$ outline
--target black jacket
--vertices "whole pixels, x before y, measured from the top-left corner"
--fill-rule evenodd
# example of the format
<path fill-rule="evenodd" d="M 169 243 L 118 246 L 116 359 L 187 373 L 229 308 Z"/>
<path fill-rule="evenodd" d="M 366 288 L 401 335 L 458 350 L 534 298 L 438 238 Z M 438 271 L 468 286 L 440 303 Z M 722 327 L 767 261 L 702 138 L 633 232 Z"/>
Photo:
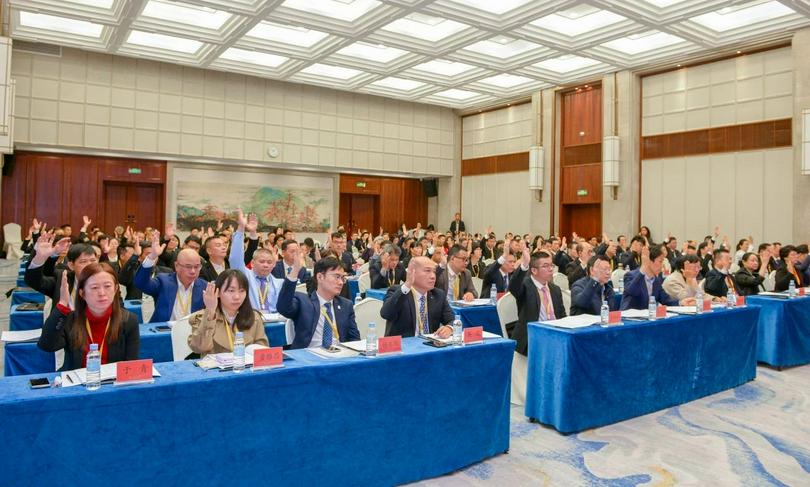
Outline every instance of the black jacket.
<path fill-rule="evenodd" d="M 518 321 L 515 325 L 511 337 L 517 342 L 516 351 L 523 355 L 528 355 L 528 323 L 538 321 L 540 305 L 539 291 L 530 276 L 528 271 L 524 271 L 519 266 L 513 274 L 510 280 L 509 291 L 516 299 L 518 310 Z M 550 281 L 548 285 L 556 319 L 560 319 L 566 316 L 561 289 Z"/>
<path fill-rule="evenodd" d="M 417 321 L 417 314 L 413 291 L 406 293 L 401 292 L 401 286 L 397 285 L 389 288 L 379 315 L 386 320 L 385 336 L 391 336 L 414 337 Z M 440 326 L 452 324 L 455 314 L 447 301 L 445 292 L 435 287 L 426 293 L 426 303 L 430 333 L 435 332 Z"/>

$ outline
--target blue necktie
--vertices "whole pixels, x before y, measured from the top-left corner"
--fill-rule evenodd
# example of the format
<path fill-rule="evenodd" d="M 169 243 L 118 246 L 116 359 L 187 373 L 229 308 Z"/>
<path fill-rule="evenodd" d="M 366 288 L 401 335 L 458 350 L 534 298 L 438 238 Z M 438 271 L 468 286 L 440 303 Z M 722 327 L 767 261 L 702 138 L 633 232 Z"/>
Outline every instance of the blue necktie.
<path fill-rule="evenodd" d="M 289 275 L 291 272 L 292 271 L 292 267 L 290 266 L 288 266 L 287 269 L 287 274 Z"/>
<path fill-rule="evenodd" d="M 504 277 L 504 286 L 508 291 L 509 281 L 509 274 L 505 274 Z"/>
<path fill-rule="evenodd" d="M 333 338 L 333 334 L 331 326 L 325 317 L 323 321 L 322 347 L 327 348 L 332 347 Z M 331 303 L 328 302 L 323 305 L 326 311 L 326 315 L 333 321 L 334 321 L 331 311 Z"/>
<path fill-rule="evenodd" d="M 259 306 L 261 310 L 267 310 L 268 306 L 267 305 L 267 294 L 266 296 L 267 278 L 265 277 L 257 277 L 258 282 L 259 280 L 260 286 L 259 299 L 260 301 Z M 264 296 L 264 299 L 261 297 Z"/>
<path fill-rule="evenodd" d="M 419 311 L 422 324 L 422 331 L 425 335 L 430 333 L 429 324 L 426 312 L 426 306 L 425 295 L 421 296 L 419 301 L 420 305 Z"/>

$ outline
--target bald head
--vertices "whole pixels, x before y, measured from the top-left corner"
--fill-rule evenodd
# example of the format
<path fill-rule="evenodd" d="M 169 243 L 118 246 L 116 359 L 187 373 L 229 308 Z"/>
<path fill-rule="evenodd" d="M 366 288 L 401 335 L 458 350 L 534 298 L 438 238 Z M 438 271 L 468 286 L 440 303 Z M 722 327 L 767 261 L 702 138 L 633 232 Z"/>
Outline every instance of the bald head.
<path fill-rule="evenodd" d="M 431 259 L 421 256 L 411 258 L 408 267 L 408 273 L 412 278 L 413 286 L 419 293 L 423 294 L 434 288 L 436 279 L 436 264 Z"/>
<path fill-rule="evenodd" d="M 182 249 L 178 254 L 175 263 L 175 271 L 180 282 L 187 288 L 199 277 L 201 266 L 201 259 L 198 253 L 192 249 Z"/>

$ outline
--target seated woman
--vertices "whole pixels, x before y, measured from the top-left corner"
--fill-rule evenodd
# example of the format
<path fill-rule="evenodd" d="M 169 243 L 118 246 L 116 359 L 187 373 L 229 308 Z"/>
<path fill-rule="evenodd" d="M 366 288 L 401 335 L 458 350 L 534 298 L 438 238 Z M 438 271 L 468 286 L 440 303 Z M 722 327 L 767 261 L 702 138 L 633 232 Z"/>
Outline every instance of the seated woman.
<path fill-rule="evenodd" d="M 139 359 L 139 329 L 137 316 L 122 308 L 117 275 L 107 263 L 94 263 L 86 266 L 78 276 L 74 306 L 75 311 L 70 308 L 71 293 L 68 286 L 67 273 L 63 273 L 56 314 L 52 312 L 44 324 L 42 334 L 38 342 L 38 347 L 50 353 L 65 349 L 64 365 L 60 370 L 71 370 L 85 367 L 90 343 L 98 344 L 102 364 Z"/>
<path fill-rule="evenodd" d="M 734 277 L 738 287 L 740 295 L 744 296 L 757 294 L 764 289 L 762 285 L 768 273 L 768 264 L 762 265 L 759 257 L 756 253 L 748 252 L 742 256 L 740 263 L 740 268 Z"/>
<path fill-rule="evenodd" d="M 192 331 L 188 338 L 188 344 L 192 351 L 202 356 L 211 353 L 233 352 L 235 332 L 242 331 L 245 345 L 256 344 L 269 346 L 261 314 L 252 308 L 250 300 L 246 299 L 249 286 L 247 279 L 241 271 L 231 268 L 219 274 L 215 282 L 209 282 L 203 296 L 205 308 L 191 315 L 189 321 Z"/>
<path fill-rule="evenodd" d="M 664 291 L 671 296 L 681 300 L 687 298 L 695 297 L 699 288 L 697 277 L 700 271 L 700 259 L 695 255 L 684 255 L 675 260 L 675 270 L 667 276 L 663 283 Z"/>

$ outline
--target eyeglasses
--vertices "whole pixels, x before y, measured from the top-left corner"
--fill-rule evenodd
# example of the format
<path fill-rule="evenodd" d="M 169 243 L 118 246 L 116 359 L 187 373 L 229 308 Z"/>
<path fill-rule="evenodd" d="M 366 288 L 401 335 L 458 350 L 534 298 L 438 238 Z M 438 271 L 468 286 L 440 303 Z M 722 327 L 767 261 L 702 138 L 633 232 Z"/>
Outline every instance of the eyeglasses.
<path fill-rule="evenodd" d="M 348 279 L 347 275 L 343 274 L 335 273 L 326 273 L 327 276 L 330 276 L 340 281 L 345 283 Z"/>
<path fill-rule="evenodd" d="M 534 266 L 534 268 L 540 270 L 540 269 L 544 269 L 548 270 L 549 269 L 553 269 L 553 264 L 549 263 L 545 264 L 543 264 L 536 266 Z"/>
<path fill-rule="evenodd" d="M 181 264 L 177 263 L 176 265 L 187 270 L 200 270 L 202 266 L 198 264 L 198 265 Z"/>

